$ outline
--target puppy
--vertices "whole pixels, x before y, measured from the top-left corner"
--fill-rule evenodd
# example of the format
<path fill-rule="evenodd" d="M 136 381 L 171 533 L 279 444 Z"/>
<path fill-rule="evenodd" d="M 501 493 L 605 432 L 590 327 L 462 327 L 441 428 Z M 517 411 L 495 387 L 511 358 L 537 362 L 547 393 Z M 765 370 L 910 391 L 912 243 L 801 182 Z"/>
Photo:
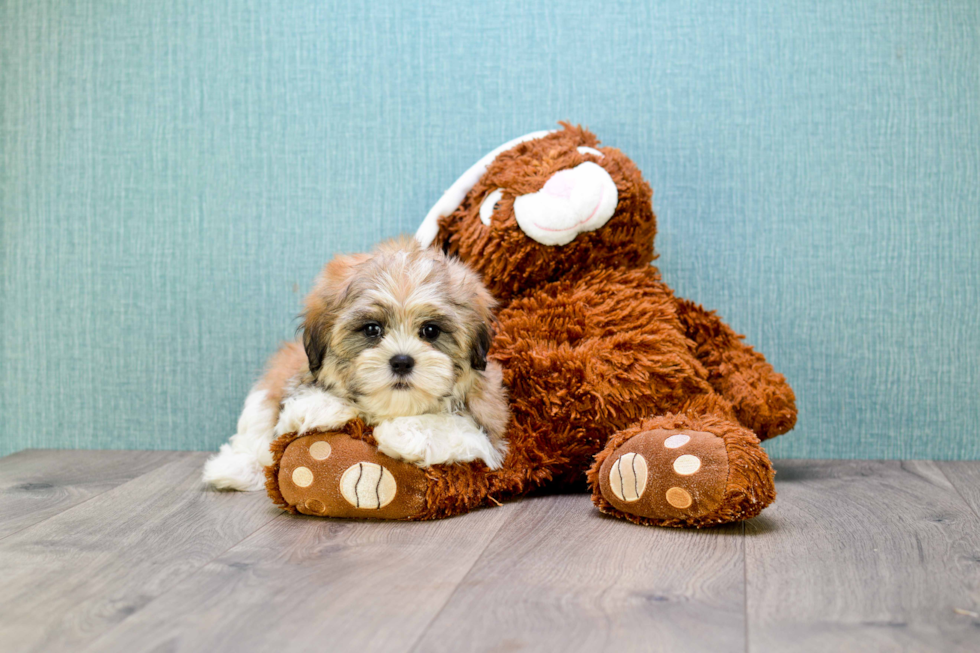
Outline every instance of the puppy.
<path fill-rule="evenodd" d="M 270 443 L 281 434 L 337 429 L 356 417 L 375 427 L 373 433 L 382 454 L 421 466 L 480 460 L 493 470 L 502 464 L 507 448 L 504 434 L 510 416 L 500 366 L 487 360 L 495 302 L 473 271 L 439 251 L 421 247 L 414 239 L 385 243 L 370 254 L 338 257 L 326 265 L 305 302 L 301 340 L 285 344 L 269 361 L 266 372 L 247 396 L 235 435 L 205 465 L 204 482 L 221 489 L 256 490 L 265 487 L 263 467 L 271 464 Z"/>

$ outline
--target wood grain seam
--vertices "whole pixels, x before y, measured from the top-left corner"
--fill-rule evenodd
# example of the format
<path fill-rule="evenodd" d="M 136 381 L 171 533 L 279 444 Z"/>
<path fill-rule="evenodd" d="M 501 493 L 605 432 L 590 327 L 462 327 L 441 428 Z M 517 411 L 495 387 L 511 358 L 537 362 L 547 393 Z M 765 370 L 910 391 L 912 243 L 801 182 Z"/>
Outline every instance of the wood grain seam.
<path fill-rule="evenodd" d="M 941 463 L 946 461 L 933 461 L 940 472 L 947 480 L 953 489 L 970 511 L 980 520 L 980 512 L 962 492 L 959 486 L 955 481 L 953 477 L 949 476 Z M 980 465 L 980 461 L 978 461 L 978 465 Z"/>
<path fill-rule="evenodd" d="M 140 614 L 171 593 L 179 589 L 186 583 L 196 578 L 193 573 L 189 573 L 169 587 L 168 587 L 138 609 L 127 615 L 102 633 L 85 647 L 82 651 L 101 651 L 100 642 L 114 632 L 133 617 Z M 266 529 L 271 527 L 276 521 L 287 517 L 288 513 L 278 512 L 269 514 L 271 518 L 256 529 L 238 541 L 196 566 L 193 571 L 198 571 L 211 564 L 216 560 Z M 216 490 L 203 490 L 207 492 Z"/>
<path fill-rule="evenodd" d="M 750 649 L 750 635 L 749 630 L 750 624 L 749 620 L 748 573 L 746 525 L 744 520 L 740 524 L 741 528 L 740 541 L 742 551 L 743 569 L 743 597 L 744 619 L 744 637 L 743 650 L 747 653 Z"/>
<path fill-rule="evenodd" d="M 490 508 L 495 510 L 510 509 L 510 516 L 500 522 L 492 537 L 488 539 L 486 543 L 460 578 L 453 590 L 446 598 L 444 602 L 428 621 L 411 644 L 405 650 L 412 653 L 416 650 L 432 626 L 459 591 L 461 587 L 477 565 L 483 558 L 490 547 L 500 536 L 504 526 L 510 523 L 514 518 L 516 502 L 512 502 L 500 508 Z"/>
<path fill-rule="evenodd" d="M 187 456 L 190 452 L 174 452 L 182 454 L 180 457 L 173 459 L 162 459 L 159 465 L 147 470 L 141 474 L 118 484 L 107 487 L 103 490 L 71 505 L 66 506 L 61 510 L 46 517 L 40 520 L 26 525 L 22 528 L 0 536 L 0 542 L 10 537 L 42 524 L 71 510 L 84 505 L 108 492 L 113 491 L 128 484 L 136 481 L 148 474 L 156 472 L 161 468 L 182 458 Z M 53 451 L 45 449 L 30 449 L 22 451 Z"/>

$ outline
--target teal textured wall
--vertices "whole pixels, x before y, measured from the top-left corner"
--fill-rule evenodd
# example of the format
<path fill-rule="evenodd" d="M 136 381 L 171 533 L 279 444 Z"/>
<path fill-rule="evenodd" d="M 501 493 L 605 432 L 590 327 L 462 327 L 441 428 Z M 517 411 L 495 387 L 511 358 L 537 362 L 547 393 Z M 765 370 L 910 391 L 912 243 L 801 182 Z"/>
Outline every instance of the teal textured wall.
<path fill-rule="evenodd" d="M 777 456 L 979 458 L 980 438 L 980 2 L 963 1 L 619 2 L 395 2 L 123 1 L 6 0 L 0 3 L 0 438 L 0 454 L 28 447 L 213 448 L 231 434 L 240 402 L 266 356 L 295 329 L 300 297 L 320 265 L 336 251 L 365 249 L 379 239 L 414 228 L 442 190 L 485 151 L 512 137 L 568 119 L 584 124 L 633 157 L 655 188 L 661 270 L 679 293 L 717 309 L 789 377 L 802 409 L 798 429 L 768 446 Z"/>

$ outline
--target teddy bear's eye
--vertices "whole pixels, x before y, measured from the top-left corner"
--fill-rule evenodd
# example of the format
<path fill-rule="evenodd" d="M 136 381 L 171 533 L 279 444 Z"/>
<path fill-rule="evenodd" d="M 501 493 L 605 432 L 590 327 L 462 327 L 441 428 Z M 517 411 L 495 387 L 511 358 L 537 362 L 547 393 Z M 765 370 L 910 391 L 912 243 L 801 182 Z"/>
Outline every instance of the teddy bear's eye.
<path fill-rule="evenodd" d="M 577 148 L 578 152 L 582 154 L 590 154 L 602 158 L 604 157 L 603 153 L 593 148 L 585 146 L 581 146 Z"/>
<path fill-rule="evenodd" d="M 482 223 L 488 226 L 490 225 L 492 216 L 497 204 L 502 197 L 503 191 L 502 189 L 497 189 L 487 195 L 480 207 L 480 218 Z"/>

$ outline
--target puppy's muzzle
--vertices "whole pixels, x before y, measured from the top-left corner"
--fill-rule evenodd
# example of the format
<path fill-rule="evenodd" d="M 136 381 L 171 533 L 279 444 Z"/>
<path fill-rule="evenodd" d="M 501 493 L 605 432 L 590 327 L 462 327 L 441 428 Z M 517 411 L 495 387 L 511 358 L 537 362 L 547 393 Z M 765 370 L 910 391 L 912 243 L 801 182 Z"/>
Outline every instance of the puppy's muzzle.
<path fill-rule="evenodd" d="M 394 356 L 389 360 L 389 364 L 393 373 L 398 376 L 405 376 L 411 373 L 416 361 L 410 356 L 405 354 L 399 354 Z"/>

